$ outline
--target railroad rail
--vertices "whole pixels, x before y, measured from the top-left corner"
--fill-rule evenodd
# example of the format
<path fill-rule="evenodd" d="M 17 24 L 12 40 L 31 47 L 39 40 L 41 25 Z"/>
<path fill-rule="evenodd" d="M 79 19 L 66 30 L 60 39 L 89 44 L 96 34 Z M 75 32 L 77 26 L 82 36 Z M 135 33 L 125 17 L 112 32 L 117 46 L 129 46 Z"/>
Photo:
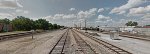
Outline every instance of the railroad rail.
<path fill-rule="evenodd" d="M 33 33 L 29 31 L 29 32 L 20 33 L 12 34 L 4 35 L 0 35 L 0 41 L 6 40 L 18 37 L 22 37 L 26 35 L 31 35 Z M 33 34 L 39 33 L 42 33 L 44 31 L 37 31 Z"/>
<path fill-rule="evenodd" d="M 146 38 L 138 37 L 127 35 L 122 35 L 120 34 L 119 36 L 123 37 L 136 39 L 141 40 L 150 41 L 150 39 Z"/>
<path fill-rule="evenodd" d="M 129 52 L 116 46 L 111 44 L 107 42 L 94 37 L 89 34 L 86 34 L 83 32 L 75 30 L 78 32 L 84 35 L 85 36 L 89 37 L 90 38 L 100 44 L 107 48 L 116 54 L 133 54 Z"/>
<path fill-rule="evenodd" d="M 64 33 L 63 33 L 59 40 L 57 42 L 50 51 L 49 54 L 66 54 L 64 52 L 65 46 L 67 41 L 68 35 L 69 30 L 68 30 Z"/>
<path fill-rule="evenodd" d="M 93 51 L 95 50 L 86 42 L 74 31 L 72 29 L 72 33 L 76 41 L 76 42 L 80 48 L 78 50 L 82 51 L 81 52 L 81 53 L 86 54 L 99 54 L 95 52 L 97 51 Z"/>

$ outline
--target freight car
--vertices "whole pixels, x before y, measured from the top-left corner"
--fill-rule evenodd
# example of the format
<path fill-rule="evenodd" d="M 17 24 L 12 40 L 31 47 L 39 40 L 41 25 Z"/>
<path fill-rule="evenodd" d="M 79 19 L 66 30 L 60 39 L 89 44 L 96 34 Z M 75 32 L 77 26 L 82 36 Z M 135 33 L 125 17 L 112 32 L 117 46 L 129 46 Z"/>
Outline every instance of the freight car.
<path fill-rule="evenodd" d="M 3 30 L 3 25 L 4 24 L 0 23 L 0 32 L 4 31 Z"/>
<path fill-rule="evenodd" d="M 12 24 L 6 24 L 8 25 L 0 23 L 0 32 L 8 32 L 13 31 L 13 27 Z"/>

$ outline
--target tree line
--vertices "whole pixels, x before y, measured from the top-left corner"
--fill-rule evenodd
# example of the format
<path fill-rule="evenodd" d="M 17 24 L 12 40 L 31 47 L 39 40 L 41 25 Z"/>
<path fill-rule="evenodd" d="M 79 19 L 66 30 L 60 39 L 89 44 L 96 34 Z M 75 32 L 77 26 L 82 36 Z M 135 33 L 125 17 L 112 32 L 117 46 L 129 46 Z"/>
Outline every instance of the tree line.
<path fill-rule="evenodd" d="M 133 21 L 129 21 L 124 25 L 129 26 L 137 26 L 138 24 L 138 23 Z"/>
<path fill-rule="evenodd" d="M 13 25 L 13 30 L 20 31 L 27 31 L 32 30 L 35 29 L 33 30 L 40 29 L 45 30 L 58 29 L 62 27 L 64 27 L 56 24 L 48 23 L 50 22 L 45 19 L 32 20 L 32 19 L 22 16 L 17 16 L 17 17 L 11 20 L 7 19 L 8 18 L 2 19 L 0 19 L 0 23 L 8 25 L 6 24 L 10 24 Z"/>

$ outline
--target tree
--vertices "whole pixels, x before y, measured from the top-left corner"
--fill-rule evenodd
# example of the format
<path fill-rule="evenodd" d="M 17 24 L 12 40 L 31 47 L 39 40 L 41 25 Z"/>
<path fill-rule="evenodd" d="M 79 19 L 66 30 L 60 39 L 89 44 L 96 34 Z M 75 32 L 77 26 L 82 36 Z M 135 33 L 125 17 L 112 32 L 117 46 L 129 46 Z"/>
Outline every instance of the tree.
<path fill-rule="evenodd" d="M 28 18 L 21 16 L 16 16 L 18 17 L 14 19 L 13 18 L 12 23 L 15 28 L 15 30 L 20 30 L 27 31 L 33 29 L 34 25 L 34 21 Z"/>
<path fill-rule="evenodd" d="M 0 23 L 9 24 L 10 24 L 10 20 L 6 18 L 4 19 L 0 19 Z"/>
<path fill-rule="evenodd" d="M 39 29 L 48 30 L 49 28 L 49 23 L 50 22 L 46 21 L 46 19 L 39 19 L 35 21 L 36 28 Z"/>
<path fill-rule="evenodd" d="M 47 30 L 52 29 L 57 29 L 61 27 L 60 25 L 48 23 L 50 22 L 45 20 L 47 19 L 39 19 L 34 21 L 31 19 L 27 18 L 23 16 L 18 16 L 11 21 L 10 20 L 6 18 L 4 19 L 0 19 L 0 23 L 1 23 L 7 26 L 7 24 L 11 24 L 10 23 L 12 24 L 14 29 L 12 30 L 26 31 L 28 31 L 34 29 L 34 30 L 39 29 Z"/>
<path fill-rule="evenodd" d="M 53 29 L 53 26 L 50 22 L 49 25 L 49 29 Z"/>
<path fill-rule="evenodd" d="M 57 24 L 53 24 L 53 29 L 58 29 L 58 28 Z"/>
<path fill-rule="evenodd" d="M 150 25 L 146 25 L 146 26 L 150 26 Z"/>
<path fill-rule="evenodd" d="M 139 24 L 136 22 L 131 23 L 134 25 L 132 26 L 137 26 Z"/>
<path fill-rule="evenodd" d="M 137 26 L 139 24 L 136 22 L 129 21 L 124 25 L 129 26 Z"/>

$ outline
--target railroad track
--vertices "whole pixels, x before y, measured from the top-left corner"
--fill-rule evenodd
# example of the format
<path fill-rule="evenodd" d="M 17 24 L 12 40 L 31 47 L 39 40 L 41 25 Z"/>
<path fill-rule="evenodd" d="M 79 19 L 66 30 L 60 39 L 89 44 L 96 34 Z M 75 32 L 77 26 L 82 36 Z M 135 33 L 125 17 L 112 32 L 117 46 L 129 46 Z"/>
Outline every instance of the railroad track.
<path fill-rule="evenodd" d="M 21 36 L 28 35 L 32 33 L 33 32 L 27 32 L 25 33 L 21 33 L 15 34 L 3 35 L 0 36 L 0 41 L 9 39 Z"/>
<path fill-rule="evenodd" d="M 50 51 L 49 54 L 65 54 L 65 49 L 64 51 L 66 43 L 68 38 L 68 34 L 69 30 L 68 30 L 64 33 L 63 34 L 57 42 Z"/>
<path fill-rule="evenodd" d="M 97 51 L 93 51 L 95 50 L 87 43 L 74 31 L 72 29 L 72 33 L 76 41 L 76 42 L 78 45 L 79 46 L 78 51 L 80 51 L 80 54 L 99 54 L 95 52 Z"/>
<path fill-rule="evenodd" d="M 84 35 L 85 36 L 89 37 L 90 38 L 100 44 L 107 48 L 116 54 L 133 54 L 129 52 L 116 46 L 111 44 L 107 42 L 94 37 L 89 34 L 86 34 L 83 32 L 75 30 L 78 32 Z"/>
<path fill-rule="evenodd" d="M 22 37 L 26 35 L 31 35 L 33 33 L 31 32 L 26 32 L 24 33 L 20 33 L 14 34 L 4 35 L 0 35 L 0 41 L 11 39 L 19 37 Z M 43 33 L 40 31 L 35 31 L 37 32 L 33 34 L 39 33 Z"/>
<path fill-rule="evenodd" d="M 120 34 L 119 36 L 123 37 L 136 39 L 141 40 L 150 41 L 150 39 L 146 38 L 138 37 L 127 35 L 122 35 Z"/>

